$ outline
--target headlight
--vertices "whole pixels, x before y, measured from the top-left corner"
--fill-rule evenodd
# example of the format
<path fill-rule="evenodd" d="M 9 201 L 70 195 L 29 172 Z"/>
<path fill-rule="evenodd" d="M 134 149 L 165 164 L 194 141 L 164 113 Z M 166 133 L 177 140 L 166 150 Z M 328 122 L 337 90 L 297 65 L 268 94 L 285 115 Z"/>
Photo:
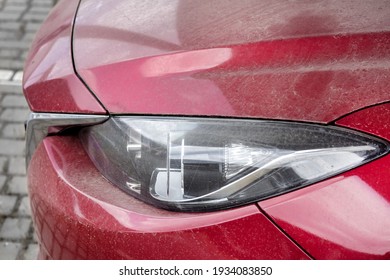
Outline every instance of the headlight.
<path fill-rule="evenodd" d="M 198 211 L 221 209 L 257 201 L 306 186 L 357 166 L 382 155 L 388 151 L 388 145 L 382 140 L 344 129 L 334 127 L 292 122 L 218 119 L 147 117 L 115 117 L 102 124 L 81 129 L 80 135 L 83 143 L 93 162 L 104 176 L 114 184 L 131 194 L 147 202 L 160 207 L 177 210 Z"/>

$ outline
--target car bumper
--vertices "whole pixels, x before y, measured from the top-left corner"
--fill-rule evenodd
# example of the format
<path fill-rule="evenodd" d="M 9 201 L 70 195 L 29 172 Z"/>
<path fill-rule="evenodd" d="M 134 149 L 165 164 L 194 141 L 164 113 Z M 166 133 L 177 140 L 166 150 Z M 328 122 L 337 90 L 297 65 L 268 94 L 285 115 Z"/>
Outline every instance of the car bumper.
<path fill-rule="evenodd" d="M 34 222 L 40 246 L 40 258 L 51 259 L 287 259 L 306 259 L 310 257 L 265 216 L 256 205 L 250 205 L 225 211 L 206 213 L 178 213 L 158 209 L 144 203 L 126 194 L 110 183 L 98 172 L 85 152 L 78 138 L 74 136 L 53 136 L 45 139 L 38 147 L 30 163 L 28 170 L 29 189 Z"/>

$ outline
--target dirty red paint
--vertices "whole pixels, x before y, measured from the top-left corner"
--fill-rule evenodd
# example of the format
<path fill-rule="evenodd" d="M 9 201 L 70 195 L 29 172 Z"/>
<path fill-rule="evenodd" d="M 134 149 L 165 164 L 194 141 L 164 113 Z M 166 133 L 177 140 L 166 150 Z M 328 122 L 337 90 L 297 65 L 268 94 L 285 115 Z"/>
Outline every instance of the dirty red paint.
<path fill-rule="evenodd" d="M 385 1 L 373 1 L 368 5 L 366 1 L 233 1 L 227 6 L 223 0 L 205 1 L 81 1 L 72 38 L 72 24 L 78 0 L 59 2 L 38 33 L 27 59 L 24 78 L 24 91 L 31 109 L 36 112 L 210 116 L 290 120 L 334 124 L 374 135 L 389 140 L 390 94 L 390 5 Z M 390 167 L 389 155 L 314 185 L 254 204 L 224 211 L 194 214 L 169 212 L 147 205 L 124 193 L 103 178 L 88 158 L 76 135 L 47 137 L 34 154 L 28 170 L 29 188 L 34 220 L 41 248 L 40 257 L 62 259 L 78 258 L 101 259 L 304 259 L 313 257 L 323 259 L 390 259 L 389 217 L 390 183 L 387 171 Z"/>

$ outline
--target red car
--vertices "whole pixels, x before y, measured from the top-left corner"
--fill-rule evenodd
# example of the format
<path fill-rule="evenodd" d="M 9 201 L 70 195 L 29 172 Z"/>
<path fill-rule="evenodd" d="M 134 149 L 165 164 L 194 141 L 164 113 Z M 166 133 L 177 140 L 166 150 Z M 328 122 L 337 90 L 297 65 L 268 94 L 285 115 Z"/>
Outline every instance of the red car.
<path fill-rule="evenodd" d="M 24 92 L 32 112 L 27 125 L 27 158 L 29 191 L 35 227 L 40 245 L 39 258 L 48 259 L 390 259 L 390 6 L 388 1 L 275 1 L 271 0 L 213 1 L 145 1 L 61 0 L 44 23 L 31 47 L 24 73 Z"/>

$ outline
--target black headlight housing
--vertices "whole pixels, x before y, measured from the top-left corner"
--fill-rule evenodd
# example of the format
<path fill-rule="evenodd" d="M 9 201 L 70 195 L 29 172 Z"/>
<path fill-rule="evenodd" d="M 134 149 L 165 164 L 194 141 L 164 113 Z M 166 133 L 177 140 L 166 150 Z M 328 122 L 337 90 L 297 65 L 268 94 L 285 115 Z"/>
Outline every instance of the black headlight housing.
<path fill-rule="evenodd" d="M 225 209 L 261 200 L 315 183 L 355 167 L 374 159 L 388 152 L 389 146 L 385 141 L 353 131 L 337 127 L 293 122 L 223 119 L 164 117 L 118 117 L 109 118 L 105 123 L 84 128 L 80 132 L 82 143 L 96 166 L 108 180 L 130 194 L 146 202 L 162 208 L 179 211 L 205 211 Z"/>

